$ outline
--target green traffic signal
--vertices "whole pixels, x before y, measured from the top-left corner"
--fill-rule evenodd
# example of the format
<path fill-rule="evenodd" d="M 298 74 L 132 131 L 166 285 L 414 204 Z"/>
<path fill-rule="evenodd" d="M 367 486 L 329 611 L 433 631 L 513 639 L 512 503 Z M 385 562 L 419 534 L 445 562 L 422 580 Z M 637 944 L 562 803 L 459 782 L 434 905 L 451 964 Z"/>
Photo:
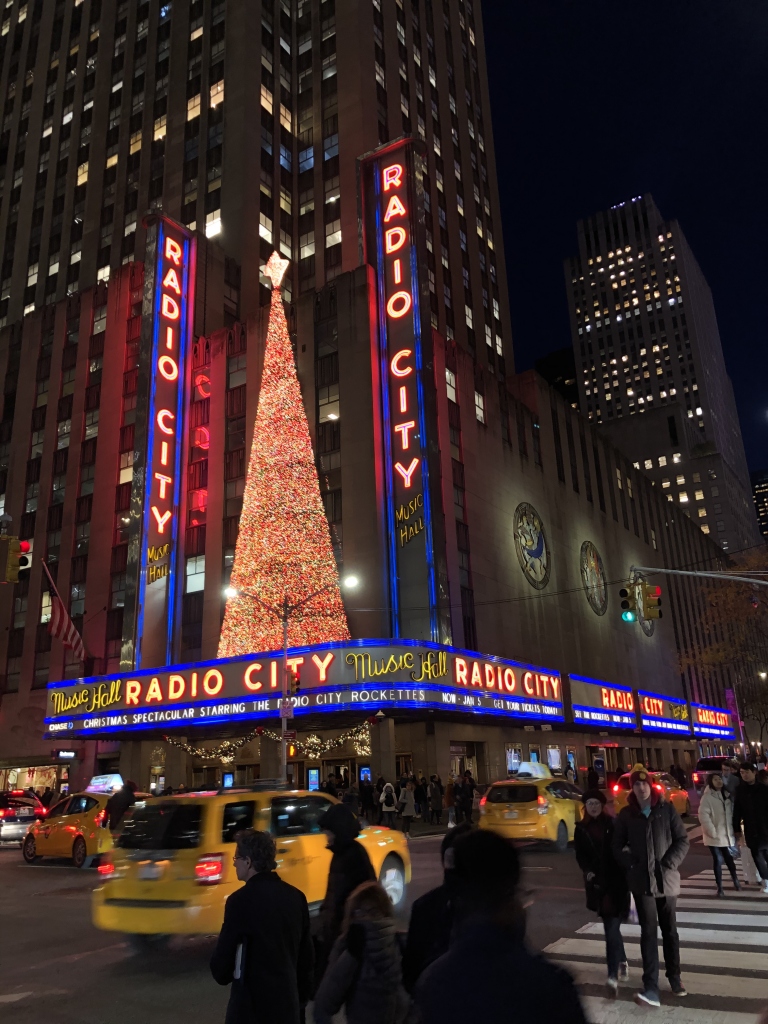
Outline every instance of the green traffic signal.
<path fill-rule="evenodd" d="M 626 622 L 632 622 L 636 621 L 636 616 L 635 611 L 627 610 L 622 612 L 622 620 Z"/>

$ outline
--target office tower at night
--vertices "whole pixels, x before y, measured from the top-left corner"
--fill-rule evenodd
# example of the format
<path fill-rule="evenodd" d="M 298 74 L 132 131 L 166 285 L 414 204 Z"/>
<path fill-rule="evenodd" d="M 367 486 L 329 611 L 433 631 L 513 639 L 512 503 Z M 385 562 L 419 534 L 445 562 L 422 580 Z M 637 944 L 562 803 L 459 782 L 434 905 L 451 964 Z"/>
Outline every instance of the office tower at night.
<path fill-rule="evenodd" d="M 760 531 L 764 537 L 768 537 L 768 473 L 764 472 L 760 472 L 751 474 L 755 511 L 759 526 Z"/>
<path fill-rule="evenodd" d="M 714 304 L 708 284 L 677 221 L 666 221 L 648 194 L 592 215 L 578 223 L 579 252 L 564 263 L 581 410 L 590 420 L 601 425 L 616 445 L 725 550 L 732 552 L 747 549 L 759 541 L 744 450 L 732 386 L 725 367 Z"/>

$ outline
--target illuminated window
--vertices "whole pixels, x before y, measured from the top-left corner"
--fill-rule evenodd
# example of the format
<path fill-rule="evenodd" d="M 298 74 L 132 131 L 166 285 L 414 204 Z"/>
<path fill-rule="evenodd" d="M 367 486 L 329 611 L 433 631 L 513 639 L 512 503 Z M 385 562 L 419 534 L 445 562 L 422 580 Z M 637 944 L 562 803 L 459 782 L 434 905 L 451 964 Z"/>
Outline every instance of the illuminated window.
<path fill-rule="evenodd" d="M 704 495 L 703 490 L 699 489 L 698 488 L 695 492 L 695 500 L 699 501 L 704 500 Z"/>
<path fill-rule="evenodd" d="M 187 558 L 185 569 L 185 593 L 192 593 L 204 590 L 205 580 L 205 555 L 198 555 Z"/>
<path fill-rule="evenodd" d="M 686 491 L 681 491 L 678 495 L 678 499 L 680 503 L 687 503 L 689 499 Z"/>
<path fill-rule="evenodd" d="M 80 583 L 71 585 L 70 617 L 83 616 L 85 609 L 85 583 Z"/>
<path fill-rule="evenodd" d="M 452 402 L 457 403 L 456 379 L 454 373 L 446 367 L 445 373 L 446 377 L 446 384 L 447 396 Z"/>
<path fill-rule="evenodd" d="M 224 100 L 224 81 L 222 80 L 213 84 L 210 88 L 210 106 L 215 107 Z M 262 104 L 263 102 L 263 97 L 265 90 L 264 86 L 262 86 Z M 271 93 L 270 95 L 270 113 L 271 111 Z"/>
<path fill-rule="evenodd" d="M 667 460 L 666 456 L 659 456 L 658 461 L 659 467 L 663 467 L 667 465 Z"/>
<path fill-rule="evenodd" d="M 646 459 L 644 462 L 644 469 L 649 470 L 653 469 L 653 460 L 651 459 Z"/>
<path fill-rule="evenodd" d="M 623 490 L 623 481 L 621 471 L 617 466 L 616 471 L 617 485 L 619 490 Z"/>
<path fill-rule="evenodd" d="M 476 390 L 474 394 L 476 417 L 477 421 L 484 424 L 485 422 L 484 396 Z"/>
<path fill-rule="evenodd" d="M 192 120 L 200 115 L 201 105 L 201 97 L 199 93 L 188 100 L 187 105 L 187 121 Z"/>
<path fill-rule="evenodd" d="M 703 533 L 708 534 L 710 533 L 710 529 L 709 525 L 705 523 L 701 525 L 701 529 Z"/>
<path fill-rule="evenodd" d="M 662 482 L 662 488 L 669 488 L 670 486 L 670 480 L 668 479 L 663 479 Z"/>
<path fill-rule="evenodd" d="M 41 624 L 50 622 L 51 616 L 51 596 L 49 592 L 44 592 L 41 601 L 41 607 L 40 622 Z"/>
<path fill-rule="evenodd" d="M 685 476 L 683 475 L 678 475 L 676 478 L 676 484 L 681 485 L 685 484 Z"/>
<path fill-rule="evenodd" d="M 675 464 L 679 463 L 682 461 L 680 453 L 673 453 L 672 459 Z"/>
<path fill-rule="evenodd" d="M 701 518 L 706 518 L 707 514 L 707 510 L 704 508 L 699 508 L 698 511 L 698 517 Z"/>
<path fill-rule="evenodd" d="M 89 165 L 88 161 L 86 161 L 77 167 L 77 185 L 80 186 L 86 184 L 88 177 L 88 173 Z"/>

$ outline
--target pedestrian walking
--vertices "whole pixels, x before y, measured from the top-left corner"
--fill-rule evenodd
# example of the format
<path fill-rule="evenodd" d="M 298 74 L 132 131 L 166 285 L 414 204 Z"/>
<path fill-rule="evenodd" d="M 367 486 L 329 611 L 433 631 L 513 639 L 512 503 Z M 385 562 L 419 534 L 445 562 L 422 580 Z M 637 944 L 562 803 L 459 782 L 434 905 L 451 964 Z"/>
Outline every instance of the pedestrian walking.
<path fill-rule="evenodd" d="M 223 925 L 210 964 L 213 976 L 219 985 L 232 985 L 225 1024 L 299 1024 L 303 1019 L 303 1009 L 311 995 L 313 953 L 307 902 L 303 893 L 280 878 L 276 873 L 275 842 L 270 833 L 248 829 L 236 833 L 234 861 L 238 880 L 246 883 L 227 898 Z"/>
<path fill-rule="evenodd" d="M 679 868 L 690 846 L 686 830 L 678 813 L 672 803 L 662 800 L 660 793 L 652 787 L 650 774 L 643 765 L 636 765 L 630 776 L 631 791 L 627 804 L 616 818 L 613 839 L 613 850 L 616 860 L 625 868 L 629 888 L 634 898 L 641 930 L 641 952 L 643 964 L 643 987 L 634 998 L 641 1005 L 658 1007 L 660 1003 L 658 979 L 659 967 L 657 925 L 661 931 L 666 973 L 673 994 L 681 997 L 687 994 L 680 975 L 679 940 L 676 921 L 676 904 L 680 889 Z"/>
<path fill-rule="evenodd" d="M 42 804 L 46 807 L 50 807 L 52 800 L 53 796 L 53 792 L 50 786 L 46 786 L 40 798 Z"/>
<path fill-rule="evenodd" d="M 703 843 L 710 849 L 718 897 L 725 897 L 722 882 L 722 867 L 724 862 L 732 878 L 734 887 L 738 891 L 740 887 L 732 852 L 735 847 L 735 838 L 733 828 L 733 801 L 719 774 L 708 775 L 707 784 L 700 801 L 698 815 L 702 830 Z"/>
<path fill-rule="evenodd" d="M 119 790 L 112 794 L 105 807 L 108 824 L 108 828 L 112 831 L 117 829 L 129 808 L 135 804 L 135 793 L 138 788 L 135 782 L 127 780 Z"/>
<path fill-rule="evenodd" d="M 430 810 L 430 823 L 441 825 L 442 813 L 443 794 L 439 782 L 438 777 L 433 775 L 430 780 L 428 788 L 428 803 Z"/>
<path fill-rule="evenodd" d="M 426 967 L 448 950 L 453 924 L 453 908 L 450 885 L 450 879 L 453 866 L 453 846 L 458 838 L 472 830 L 467 822 L 446 833 L 441 842 L 440 853 L 443 870 L 443 883 L 415 901 L 412 909 L 403 957 L 403 980 L 407 991 L 412 992 L 418 979 Z"/>
<path fill-rule="evenodd" d="M 573 766 L 569 761 L 566 771 L 566 780 L 572 784 L 575 784 L 576 780 L 576 774 Z"/>
<path fill-rule="evenodd" d="M 395 821 L 397 810 L 397 801 L 394 786 L 390 783 L 385 783 L 379 799 L 381 810 L 382 824 L 389 828 L 395 828 Z"/>
<path fill-rule="evenodd" d="M 315 1024 L 331 1024 L 332 1018 L 344 1007 L 346 1024 L 400 1024 L 408 1013 L 409 1001 L 402 984 L 402 971 L 392 904 L 384 889 L 375 881 L 368 881 L 357 887 L 347 899 L 342 930 L 329 957 L 329 963 L 315 996 L 313 1014 Z"/>
<path fill-rule="evenodd" d="M 405 836 L 409 836 L 411 824 L 416 812 L 415 807 L 415 787 L 413 782 L 409 781 L 401 792 L 398 805 L 398 809 L 402 817 L 402 830 Z"/>
<path fill-rule="evenodd" d="M 448 779 L 443 796 L 443 803 L 448 812 L 448 828 L 451 829 L 456 826 L 455 788 L 454 776 L 451 774 Z"/>
<path fill-rule="evenodd" d="M 427 821 L 428 816 L 427 809 L 427 787 L 426 780 L 422 777 L 415 782 L 414 791 L 415 817 L 420 817 Z"/>
<path fill-rule="evenodd" d="M 415 986 L 415 1002 L 421 1024 L 444 1024 L 449 1021 L 478 1021 L 541 1020 L 551 1024 L 587 1024 L 573 981 L 567 973 L 526 946 L 524 916 L 516 893 L 521 869 L 516 849 L 500 836 L 488 830 L 473 829 L 457 838 L 452 850 L 453 862 L 450 887 L 455 922 L 448 951 L 424 970 Z"/>
<path fill-rule="evenodd" d="M 318 823 L 328 837 L 328 847 L 332 852 L 325 898 L 320 910 L 319 937 L 325 957 L 329 954 L 341 930 L 346 899 L 354 889 L 365 881 L 375 879 L 375 875 L 369 856 L 363 845 L 356 841 L 360 831 L 358 819 L 346 805 L 337 804 L 331 806 L 320 818 Z"/>
<path fill-rule="evenodd" d="M 360 801 L 359 800 L 359 793 L 357 789 L 353 784 L 342 792 L 341 800 L 344 805 L 349 807 L 356 816 L 359 814 Z"/>
<path fill-rule="evenodd" d="M 462 783 L 460 789 L 460 800 L 462 819 L 472 822 L 473 805 L 475 794 L 475 783 L 470 771 L 465 771 Z"/>
<path fill-rule="evenodd" d="M 374 805 L 376 809 L 378 823 L 382 824 L 382 816 L 383 812 L 381 802 L 381 797 L 386 781 L 383 776 L 380 775 L 376 782 L 374 796 Z"/>
<path fill-rule="evenodd" d="M 361 814 L 368 824 L 373 825 L 375 822 L 375 804 L 374 800 L 376 793 L 373 785 L 370 781 L 364 780 L 360 786 L 360 800 Z"/>
<path fill-rule="evenodd" d="M 723 781 L 725 787 L 732 797 L 741 780 L 736 766 L 731 762 L 724 762 L 721 769 Z"/>
<path fill-rule="evenodd" d="M 587 907 L 602 918 L 605 936 L 608 975 L 606 985 L 612 994 L 617 994 L 619 982 L 628 979 L 628 965 L 621 932 L 621 923 L 627 919 L 630 906 L 630 897 L 625 872 L 614 856 L 612 845 L 615 820 L 605 812 L 606 796 L 599 790 L 588 790 L 583 794 L 584 812 L 582 820 L 576 824 L 574 839 L 576 858 L 584 876 Z"/>
<path fill-rule="evenodd" d="M 763 892 L 768 893 L 768 787 L 759 785 L 756 780 L 756 769 L 753 764 L 745 763 L 740 766 L 741 781 L 734 794 L 733 831 L 737 841 L 741 837 L 743 828 L 743 842 L 749 849 L 757 869 L 763 882 Z"/>
<path fill-rule="evenodd" d="M 591 766 L 587 773 L 587 789 L 592 790 L 600 788 L 600 777 L 594 766 Z"/>

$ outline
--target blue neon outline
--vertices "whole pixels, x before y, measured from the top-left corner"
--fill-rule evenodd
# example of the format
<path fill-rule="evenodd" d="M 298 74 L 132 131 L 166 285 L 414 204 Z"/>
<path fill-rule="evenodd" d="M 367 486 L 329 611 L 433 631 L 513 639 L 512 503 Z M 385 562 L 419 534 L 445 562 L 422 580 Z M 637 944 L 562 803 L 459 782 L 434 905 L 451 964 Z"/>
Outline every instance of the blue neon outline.
<path fill-rule="evenodd" d="M 389 380 L 388 335 L 386 321 L 386 279 L 384 263 L 382 216 L 380 205 L 381 190 L 380 177 L 380 160 L 376 160 L 373 165 L 376 235 L 379 350 L 384 429 L 384 448 L 386 499 L 386 515 L 388 531 L 388 553 L 390 588 L 390 622 L 393 638 L 400 638 L 399 605 L 399 578 L 397 572 L 397 558 L 393 485 L 393 467 L 391 443 L 390 393 Z"/>
<path fill-rule="evenodd" d="M 638 696 L 645 696 L 664 700 L 670 703 L 684 705 L 688 703 L 685 699 L 677 698 L 664 694 L 640 690 L 638 688 Z"/>
<path fill-rule="evenodd" d="M 701 724 L 692 723 L 694 735 L 709 736 L 713 738 L 721 738 L 736 739 L 736 733 L 735 724 L 730 727 L 705 725 Z M 690 702 L 689 707 L 694 708 L 727 714 L 733 722 L 733 714 L 728 708 L 721 708 Z M 708 731 L 709 730 L 717 730 L 716 732 Z"/>

